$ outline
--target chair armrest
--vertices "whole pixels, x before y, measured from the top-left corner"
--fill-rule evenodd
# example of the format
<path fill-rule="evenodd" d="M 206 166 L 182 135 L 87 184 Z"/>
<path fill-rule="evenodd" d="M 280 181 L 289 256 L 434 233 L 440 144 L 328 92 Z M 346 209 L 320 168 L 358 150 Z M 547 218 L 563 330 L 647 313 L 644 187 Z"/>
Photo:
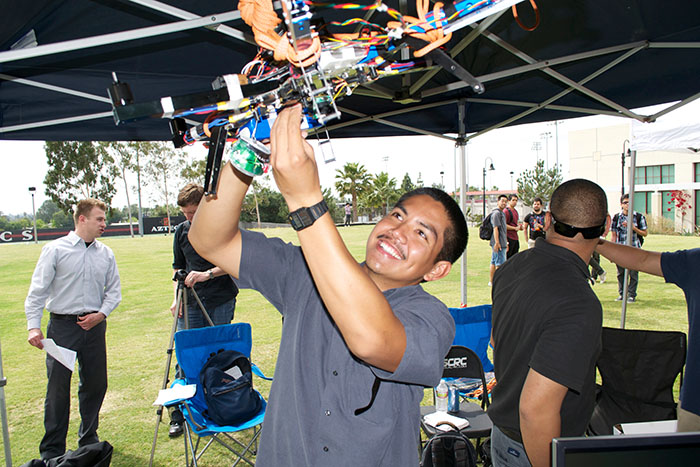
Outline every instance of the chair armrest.
<path fill-rule="evenodd" d="M 273 379 L 272 377 L 268 377 L 264 375 L 257 365 L 252 362 L 251 363 L 251 370 L 254 374 L 263 379 L 270 381 L 274 380 Z"/>

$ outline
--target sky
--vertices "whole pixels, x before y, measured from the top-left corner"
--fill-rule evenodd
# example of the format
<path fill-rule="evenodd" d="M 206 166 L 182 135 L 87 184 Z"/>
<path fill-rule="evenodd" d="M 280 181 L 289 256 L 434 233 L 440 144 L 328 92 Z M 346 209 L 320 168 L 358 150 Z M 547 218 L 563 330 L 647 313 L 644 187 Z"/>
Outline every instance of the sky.
<path fill-rule="evenodd" d="M 505 190 L 517 188 L 517 179 L 521 172 L 533 168 L 539 158 L 544 160 L 548 167 L 553 167 L 558 161 L 562 168 L 564 179 L 568 179 L 568 132 L 586 128 L 624 124 L 628 120 L 617 117 L 593 116 L 553 122 L 519 125 L 492 131 L 471 140 L 466 147 L 468 184 L 482 187 L 483 167 L 492 161 L 495 171 L 487 171 L 486 187 L 496 186 Z M 430 136 L 342 139 L 330 139 L 335 161 L 326 163 L 318 149 L 316 154 L 322 186 L 326 188 L 334 186 L 336 170 L 341 169 L 348 162 L 360 162 L 370 174 L 386 171 L 399 185 L 407 172 L 414 184 L 420 176 L 425 186 L 442 183 L 449 192 L 459 185 L 459 167 L 455 167 L 455 147 L 451 141 Z M 35 187 L 34 200 L 36 210 L 47 198 L 43 181 L 48 169 L 42 141 L 0 141 L 0 158 L 3 162 L 0 190 L 0 214 L 32 213 L 32 197 L 28 187 Z M 700 122 L 700 99 L 677 112 L 677 116 L 672 111 L 664 120 L 688 123 L 688 114 Z M 120 207 L 126 206 L 126 196 L 123 183 L 119 180 L 113 206 Z M 143 207 L 159 204 L 154 195 L 146 192 L 142 195 Z M 201 145 L 190 150 L 190 157 L 206 158 L 207 152 Z M 645 115 L 657 111 L 660 107 L 638 110 Z M 131 203 L 136 203 L 134 192 L 130 190 Z M 135 176 L 131 176 L 130 185 L 135 183 Z M 312 146 L 317 146 L 311 137 Z"/>

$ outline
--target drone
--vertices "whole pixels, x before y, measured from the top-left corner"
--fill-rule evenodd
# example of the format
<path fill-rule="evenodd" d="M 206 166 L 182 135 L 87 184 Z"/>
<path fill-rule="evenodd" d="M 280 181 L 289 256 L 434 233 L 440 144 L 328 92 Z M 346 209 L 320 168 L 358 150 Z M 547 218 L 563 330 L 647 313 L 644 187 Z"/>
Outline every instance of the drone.
<path fill-rule="evenodd" d="M 229 142 L 228 156 L 235 168 L 246 175 L 255 176 L 267 172 L 270 152 L 265 143 L 278 112 L 290 104 L 301 103 L 303 110 L 302 129 L 315 131 L 318 136 L 328 122 L 341 117 L 336 102 L 352 94 L 355 88 L 383 78 L 439 65 L 469 85 L 475 93 L 482 94 L 486 87 L 440 48 L 451 39 L 452 32 L 512 6 L 524 0 L 463 0 L 445 5 L 437 1 L 429 12 L 429 0 L 416 0 L 417 18 L 404 15 L 378 0 L 370 5 L 320 3 L 307 0 L 281 0 L 283 19 L 278 18 L 271 0 L 239 0 L 238 7 L 244 22 L 252 28 L 259 50 L 257 56 L 238 73 L 217 77 L 212 84 L 212 90 L 179 96 L 164 97 L 155 101 L 135 103 L 128 83 L 120 82 L 115 73 L 108 92 L 112 102 L 114 118 L 117 125 L 148 118 L 168 118 L 174 144 L 177 149 L 200 141 L 209 147 L 204 184 L 205 195 L 215 195 L 223 155 Z M 374 11 L 390 17 L 385 26 L 357 18 L 323 25 L 314 12 L 322 8 Z M 329 34 L 328 25 L 355 28 L 355 33 Z M 205 116 L 202 123 L 188 125 L 186 117 Z M 328 162 L 335 159 L 323 157 Z M 327 130 L 325 142 L 329 141 Z"/>

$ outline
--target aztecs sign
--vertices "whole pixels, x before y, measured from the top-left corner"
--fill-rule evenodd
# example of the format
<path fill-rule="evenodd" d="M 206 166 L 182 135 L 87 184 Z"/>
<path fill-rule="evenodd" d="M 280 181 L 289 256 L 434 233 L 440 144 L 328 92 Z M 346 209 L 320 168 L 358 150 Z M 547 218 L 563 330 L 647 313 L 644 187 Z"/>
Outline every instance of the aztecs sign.
<path fill-rule="evenodd" d="M 13 231 L 0 231 L 0 244 L 9 243 L 21 243 L 34 241 L 34 233 L 33 228 L 25 228 L 25 229 Z M 143 219 L 144 227 L 144 234 L 168 234 L 168 217 L 148 217 Z M 68 234 L 71 229 L 64 228 L 60 229 L 37 229 L 37 239 L 41 241 L 57 239 Z M 103 236 L 109 236 L 130 235 L 131 230 L 128 224 L 114 224 L 106 227 Z M 170 216 L 172 228 L 185 220 L 185 216 Z M 132 224 L 134 235 L 139 235 L 138 224 Z"/>

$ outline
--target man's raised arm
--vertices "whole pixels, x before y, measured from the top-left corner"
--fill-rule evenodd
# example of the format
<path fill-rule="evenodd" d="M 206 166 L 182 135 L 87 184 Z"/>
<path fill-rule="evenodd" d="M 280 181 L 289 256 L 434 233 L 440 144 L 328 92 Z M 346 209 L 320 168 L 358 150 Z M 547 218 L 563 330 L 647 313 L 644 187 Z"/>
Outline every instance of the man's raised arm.
<path fill-rule="evenodd" d="M 620 267 L 640 271 L 659 276 L 663 276 L 660 259 L 662 253 L 655 252 L 602 240 L 597 246 L 596 249 L 599 253 Z"/>
<path fill-rule="evenodd" d="M 363 270 L 347 249 L 335 226 L 330 214 L 324 214 L 313 225 L 298 232 L 301 247 L 317 288 L 327 309 L 352 353 L 365 362 L 388 371 L 394 371 L 398 366 L 404 354 L 406 343 L 405 330 L 378 287 Z M 271 163 L 277 186 L 287 202 L 290 212 L 300 208 L 312 206 L 323 199 L 312 148 L 304 140 L 300 130 L 301 106 L 296 106 L 285 110 L 278 115 L 271 133 Z"/>
<path fill-rule="evenodd" d="M 238 279 L 241 255 L 241 237 L 238 225 L 244 198 L 252 178 L 233 169 L 229 162 L 221 171 L 216 197 L 206 196 L 202 198 L 191 226 L 188 237 L 190 242 L 200 256 L 215 264 L 232 276 Z"/>

